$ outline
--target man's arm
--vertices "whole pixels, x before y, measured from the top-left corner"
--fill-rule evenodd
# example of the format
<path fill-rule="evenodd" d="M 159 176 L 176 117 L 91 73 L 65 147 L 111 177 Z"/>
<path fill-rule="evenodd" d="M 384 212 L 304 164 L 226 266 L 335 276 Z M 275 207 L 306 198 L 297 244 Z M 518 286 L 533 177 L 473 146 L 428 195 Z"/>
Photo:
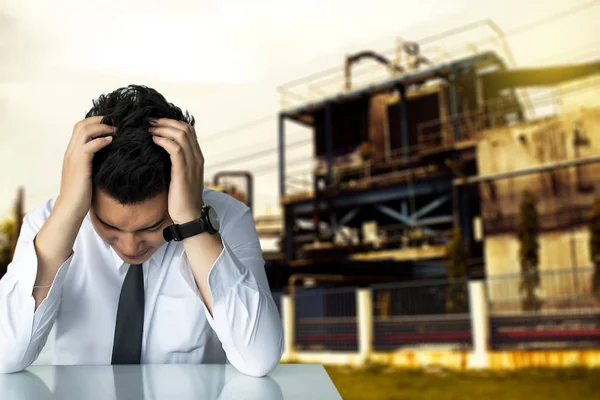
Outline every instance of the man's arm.
<path fill-rule="evenodd" d="M 103 116 L 94 116 L 75 123 L 72 136 L 64 155 L 61 180 L 60 194 L 54 205 L 48 202 L 24 218 L 24 222 L 13 260 L 9 266 L 7 273 L 0 281 L 0 372 L 12 372 L 21 370 L 27 367 L 37 358 L 53 325 L 58 309 L 63 280 L 73 255 L 73 246 L 82 223 L 90 208 L 92 193 L 92 161 L 95 153 L 112 142 L 112 137 L 106 135 L 114 134 L 116 128 L 102 123 Z"/>
<path fill-rule="evenodd" d="M 222 234 L 211 235 L 207 233 L 187 238 L 183 242 L 188 263 L 184 263 L 182 270 L 185 278 L 187 268 L 191 270 L 205 307 L 208 321 L 217 334 L 232 365 L 245 374 L 256 376 L 264 376 L 278 365 L 283 351 L 283 329 L 281 319 L 271 294 L 266 277 L 260 244 L 249 208 L 240 203 L 241 211 L 232 207 L 221 216 Z"/>
<path fill-rule="evenodd" d="M 33 240 L 34 248 L 37 258 L 37 272 L 34 286 L 33 287 L 33 294 L 35 301 L 35 309 L 37 310 L 41 304 L 48 295 L 59 269 L 72 254 L 75 240 L 83 221 L 80 217 L 74 216 L 56 204 L 49 216 Z"/>
<path fill-rule="evenodd" d="M 39 256 L 36 249 L 41 232 L 45 227 L 47 235 L 52 235 L 53 229 L 57 229 L 60 224 L 52 222 L 52 199 L 25 215 L 13 260 L 9 265 L 7 272 L 0 282 L 0 372 L 15 372 L 25 369 L 35 361 L 43 347 L 54 322 L 60 302 L 60 293 L 65 276 L 72 259 L 72 251 L 61 261 L 56 261 L 63 256 L 57 256 L 44 245 L 42 247 L 45 257 Z M 36 285 L 51 286 L 37 288 Z"/>

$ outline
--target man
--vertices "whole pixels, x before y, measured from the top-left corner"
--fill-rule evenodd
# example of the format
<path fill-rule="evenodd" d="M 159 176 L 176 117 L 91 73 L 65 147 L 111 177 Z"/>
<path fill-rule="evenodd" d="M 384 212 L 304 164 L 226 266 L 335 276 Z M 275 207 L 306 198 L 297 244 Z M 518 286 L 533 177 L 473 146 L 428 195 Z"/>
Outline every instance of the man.
<path fill-rule="evenodd" d="M 56 330 L 53 364 L 223 363 L 227 360 L 241 372 L 254 376 L 267 375 L 279 362 L 283 347 L 282 324 L 267 282 L 260 245 L 250 211 L 244 204 L 225 194 L 204 188 L 203 157 L 194 128 L 194 118 L 168 102 L 156 90 L 143 86 L 131 85 L 98 98 L 84 120 L 77 123 L 64 156 L 60 195 L 26 214 L 14 258 L 0 284 L 0 373 L 24 370 L 37 358 L 53 325 Z"/>

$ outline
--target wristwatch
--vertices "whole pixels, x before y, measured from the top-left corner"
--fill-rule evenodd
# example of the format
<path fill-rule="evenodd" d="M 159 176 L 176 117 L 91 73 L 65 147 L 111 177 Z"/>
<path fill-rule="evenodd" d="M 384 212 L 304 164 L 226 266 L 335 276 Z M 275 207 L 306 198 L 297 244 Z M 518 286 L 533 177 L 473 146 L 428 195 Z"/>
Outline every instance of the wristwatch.
<path fill-rule="evenodd" d="M 219 218 L 214 208 L 207 204 L 202 207 L 201 217 L 197 219 L 183 224 L 173 224 L 163 229 L 163 237 L 166 242 L 173 241 L 181 241 L 192 236 L 207 232 L 212 235 L 218 232 L 220 228 L 220 223 Z"/>

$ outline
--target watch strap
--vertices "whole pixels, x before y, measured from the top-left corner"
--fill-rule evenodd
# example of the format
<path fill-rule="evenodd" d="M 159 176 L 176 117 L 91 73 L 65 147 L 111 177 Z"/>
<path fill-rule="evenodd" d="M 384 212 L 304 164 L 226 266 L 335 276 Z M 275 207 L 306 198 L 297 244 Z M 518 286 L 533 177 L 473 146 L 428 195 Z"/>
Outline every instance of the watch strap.
<path fill-rule="evenodd" d="M 209 231 L 207 223 L 203 217 L 183 224 L 173 224 L 169 226 L 163 230 L 163 238 L 168 242 L 173 240 L 176 241 L 181 241 L 186 238 L 200 234 Z"/>

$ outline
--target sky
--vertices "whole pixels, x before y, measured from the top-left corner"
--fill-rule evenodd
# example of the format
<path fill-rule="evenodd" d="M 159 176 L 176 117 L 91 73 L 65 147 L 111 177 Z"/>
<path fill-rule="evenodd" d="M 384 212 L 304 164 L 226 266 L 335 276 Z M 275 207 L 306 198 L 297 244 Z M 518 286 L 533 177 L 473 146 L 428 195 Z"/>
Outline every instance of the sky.
<path fill-rule="evenodd" d="M 132 83 L 154 87 L 170 101 L 192 113 L 196 118 L 196 129 L 206 161 L 207 180 L 225 161 L 229 170 L 257 168 L 255 195 L 258 214 L 274 211 L 277 203 L 277 154 L 245 163 L 227 164 L 250 153 L 275 147 L 277 135 L 275 116 L 280 109 L 277 87 L 289 81 L 332 67 L 342 67 L 343 55 L 367 49 L 375 50 L 390 49 L 398 36 L 413 40 L 482 19 L 492 18 L 505 32 L 516 32 L 506 36 L 518 67 L 587 60 L 600 58 L 600 1 L 582 11 L 549 20 L 533 29 L 515 30 L 525 25 L 590 2 L 586 0 L 506 0 L 502 1 L 476 0 L 364 1 L 342 0 L 264 0 L 176 1 L 140 0 L 35 1 L 0 0 L 0 218 L 8 216 L 19 186 L 25 186 L 27 210 L 58 194 L 63 154 L 76 122 L 84 118 L 93 98 Z M 288 140 L 311 137 L 305 129 L 290 127 Z M 310 156 L 310 145 L 288 152 L 291 159 Z M 248 122 L 270 116 L 259 124 L 237 130 Z M 476 32 L 466 41 L 478 43 L 480 33 Z"/>

